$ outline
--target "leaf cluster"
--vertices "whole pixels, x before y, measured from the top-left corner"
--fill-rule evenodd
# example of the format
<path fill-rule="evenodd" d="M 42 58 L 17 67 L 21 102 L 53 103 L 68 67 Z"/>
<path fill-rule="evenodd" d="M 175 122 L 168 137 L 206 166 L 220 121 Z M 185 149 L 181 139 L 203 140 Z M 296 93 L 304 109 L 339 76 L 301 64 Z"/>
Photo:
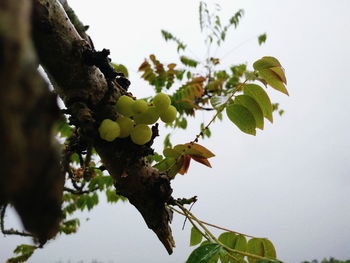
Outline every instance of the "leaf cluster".
<path fill-rule="evenodd" d="M 218 243 L 214 240 L 206 240 L 202 242 L 203 236 L 201 232 L 196 228 L 192 226 L 190 240 L 190 246 L 194 246 L 199 245 L 190 255 L 186 263 L 193 263 L 197 262 L 208 263 L 214 263 L 219 262 L 223 263 L 238 262 L 243 263 L 248 261 L 250 263 L 260 263 L 279 262 L 276 258 L 276 251 L 271 241 L 265 238 L 252 238 L 248 239 L 245 235 L 239 234 L 232 232 L 223 232 L 217 239 Z"/>

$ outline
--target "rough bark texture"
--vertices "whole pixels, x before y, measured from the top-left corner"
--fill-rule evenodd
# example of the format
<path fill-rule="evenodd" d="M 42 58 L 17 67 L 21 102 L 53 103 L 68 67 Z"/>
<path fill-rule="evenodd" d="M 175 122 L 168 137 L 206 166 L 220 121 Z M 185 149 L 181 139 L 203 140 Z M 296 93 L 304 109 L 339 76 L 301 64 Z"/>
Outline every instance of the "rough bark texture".
<path fill-rule="evenodd" d="M 139 210 L 148 226 L 155 232 L 170 254 L 175 246 L 169 225 L 171 214 L 166 207 L 166 203 L 171 197 L 172 190 L 168 178 L 157 170 L 151 167 L 145 162 L 144 157 L 151 152 L 150 145 L 139 146 L 132 143 L 130 139 L 118 139 L 111 143 L 101 140 L 98 135 L 97 130 L 100 123 L 104 118 L 116 119 L 117 115 L 114 105 L 118 97 L 126 92 L 118 83 L 116 79 L 111 79 L 100 71 L 97 67 L 88 65 L 85 55 L 87 50 L 91 51 L 92 46 L 86 37 L 82 38 L 68 17 L 61 4 L 56 0 L 33 0 L 34 5 L 33 14 L 33 36 L 40 63 L 44 68 L 53 84 L 56 91 L 63 100 L 71 116 L 72 122 L 78 127 L 81 139 L 95 148 L 109 172 L 114 179 L 118 193 L 128 198 L 130 202 Z"/>
<path fill-rule="evenodd" d="M 27 0 L 1 0 L 0 5 L 0 139 L 1 150 L 0 165 L 1 169 L 0 178 L 0 204 L 11 203 L 20 215 L 25 228 L 35 236 L 42 243 L 56 234 L 61 217 L 61 207 L 64 178 L 60 172 L 59 159 L 59 153 L 53 139 L 52 126 L 59 117 L 59 111 L 56 100 L 56 96 L 49 92 L 48 86 L 37 72 L 37 62 L 31 39 L 31 2 Z"/>

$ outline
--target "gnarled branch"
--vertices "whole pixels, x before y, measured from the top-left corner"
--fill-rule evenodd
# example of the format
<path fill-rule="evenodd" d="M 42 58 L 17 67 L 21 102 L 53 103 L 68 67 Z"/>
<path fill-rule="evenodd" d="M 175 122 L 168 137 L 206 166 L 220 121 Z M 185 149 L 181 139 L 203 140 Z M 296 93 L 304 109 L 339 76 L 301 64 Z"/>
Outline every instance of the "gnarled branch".
<path fill-rule="evenodd" d="M 84 57 L 85 51 L 93 52 L 91 45 L 81 37 L 74 26 L 70 21 L 60 3 L 55 0 L 34 0 L 33 19 L 33 34 L 35 45 L 41 64 L 47 73 L 56 91 L 63 100 L 70 114 L 74 124 L 78 128 L 80 136 L 95 148 L 105 166 L 113 178 L 119 194 L 125 196 L 139 210 L 147 224 L 157 235 L 169 253 L 173 251 L 174 243 L 169 225 L 171 211 L 166 206 L 166 202 L 170 199 L 172 191 L 169 179 L 151 166 L 146 162 L 144 156 L 152 152 L 149 144 L 141 146 L 133 144 L 129 138 L 116 140 L 112 142 L 107 142 L 100 139 L 97 132 L 98 126 L 104 118 L 116 119 L 117 115 L 114 105 L 118 97 L 126 92 L 118 83 L 116 79 L 111 81 L 98 67 L 89 65 Z"/>

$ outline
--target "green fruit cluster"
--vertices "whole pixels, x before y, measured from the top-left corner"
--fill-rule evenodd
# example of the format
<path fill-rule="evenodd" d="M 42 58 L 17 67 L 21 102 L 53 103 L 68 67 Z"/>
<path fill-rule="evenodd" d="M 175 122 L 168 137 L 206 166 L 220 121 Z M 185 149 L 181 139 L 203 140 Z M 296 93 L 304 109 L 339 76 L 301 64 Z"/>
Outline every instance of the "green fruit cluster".
<path fill-rule="evenodd" d="M 165 123 L 172 123 L 176 118 L 177 111 L 175 107 L 171 105 L 171 101 L 169 96 L 163 93 L 158 93 L 153 99 L 153 105 L 148 105 L 147 102 L 141 99 L 135 100 L 128 96 L 124 95 L 119 98 L 116 104 L 116 111 L 122 115 L 115 121 L 106 118 L 100 125 L 99 130 L 100 137 L 105 140 L 110 142 L 117 138 L 125 138 L 129 136 L 135 144 L 142 145 L 150 141 L 152 136 L 152 129 L 147 125 L 151 125 L 158 121 L 159 117 Z"/>

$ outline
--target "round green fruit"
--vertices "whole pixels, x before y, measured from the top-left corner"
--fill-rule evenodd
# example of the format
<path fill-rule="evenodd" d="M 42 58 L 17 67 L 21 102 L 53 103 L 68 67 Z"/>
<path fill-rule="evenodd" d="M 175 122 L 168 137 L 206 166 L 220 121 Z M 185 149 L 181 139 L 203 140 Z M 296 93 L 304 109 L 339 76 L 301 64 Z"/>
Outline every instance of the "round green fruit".
<path fill-rule="evenodd" d="M 124 115 L 125 117 L 129 117 L 133 115 L 132 105 L 133 105 L 135 101 L 130 97 L 125 95 L 122 95 L 118 100 L 116 104 L 116 110 L 120 113 Z"/>
<path fill-rule="evenodd" d="M 142 113 L 143 114 L 138 114 L 134 116 L 134 121 L 138 124 L 149 124 L 147 125 L 154 124 L 159 118 L 159 114 L 155 107 L 156 106 L 149 106 L 146 112 Z"/>
<path fill-rule="evenodd" d="M 158 93 L 153 99 L 153 103 L 156 108 L 158 111 L 160 113 L 164 111 L 170 106 L 171 102 L 171 100 L 169 96 L 163 93 Z"/>
<path fill-rule="evenodd" d="M 120 133 L 120 127 L 118 123 L 109 119 L 106 119 L 101 122 L 101 123 L 98 130 L 99 132 L 99 134 L 102 139 L 107 141 L 110 142 L 119 137 Z"/>
<path fill-rule="evenodd" d="M 130 118 L 123 116 L 118 117 L 118 118 L 116 122 L 119 124 L 120 128 L 120 133 L 119 137 L 121 138 L 125 138 L 129 136 L 131 131 L 132 130 L 134 126 L 134 121 Z"/>
<path fill-rule="evenodd" d="M 170 105 L 172 106 L 169 106 L 166 110 L 161 113 L 160 112 L 160 117 L 162 121 L 166 123 L 170 123 L 174 121 L 176 118 L 177 110 L 174 106 Z"/>
<path fill-rule="evenodd" d="M 131 139 L 133 143 L 140 145 L 142 145 L 150 141 L 152 136 L 152 131 L 150 127 L 145 124 L 137 124 L 132 130 L 130 134 Z"/>
<path fill-rule="evenodd" d="M 141 114 L 147 111 L 148 110 L 148 106 L 147 102 L 141 99 L 136 100 L 133 104 L 132 107 L 132 109 L 134 114 L 132 115 Z"/>

